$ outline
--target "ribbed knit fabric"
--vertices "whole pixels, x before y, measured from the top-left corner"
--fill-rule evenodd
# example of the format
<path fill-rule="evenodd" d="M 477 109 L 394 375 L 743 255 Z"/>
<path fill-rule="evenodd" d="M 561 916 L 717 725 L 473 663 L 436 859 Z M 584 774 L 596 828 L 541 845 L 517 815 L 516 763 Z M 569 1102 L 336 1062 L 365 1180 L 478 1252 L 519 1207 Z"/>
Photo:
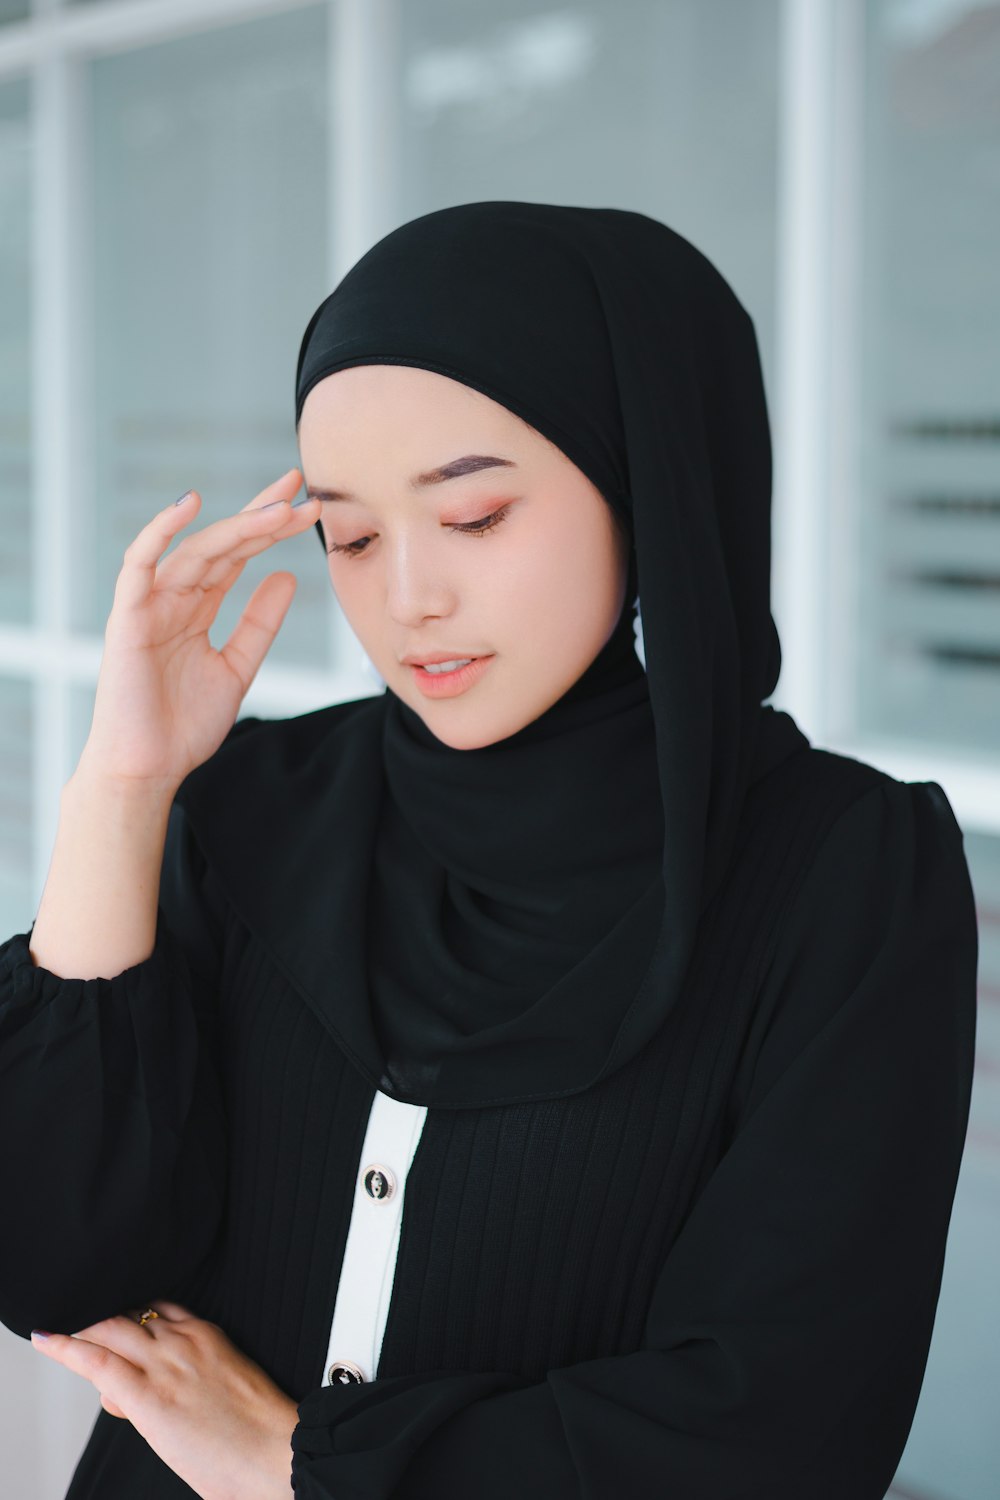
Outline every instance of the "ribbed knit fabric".
<path fill-rule="evenodd" d="M 787 760 L 751 790 L 728 877 L 703 918 L 683 1002 L 640 1053 L 594 1088 L 565 1098 L 481 1109 L 429 1111 L 410 1172 L 391 1303 L 376 1380 L 344 1387 L 320 1384 L 373 1091 L 227 902 L 176 803 L 170 818 L 154 953 L 113 979 L 63 979 L 31 963 L 28 931 L 0 945 L 0 1192 L 9 1210 L 0 1246 L 0 1320 L 25 1338 L 35 1326 L 67 1332 L 162 1296 L 216 1322 L 301 1405 L 289 1468 L 303 1500 L 565 1500 L 623 1494 L 730 1500 L 738 1472 L 741 1500 L 881 1500 L 906 1440 L 922 1379 L 969 1106 L 975 1037 L 976 916 L 958 824 L 936 783 L 903 784 L 862 763 L 812 748 Z M 130 1426 L 101 1411 L 66 1500 L 163 1500 L 192 1494 Z"/>

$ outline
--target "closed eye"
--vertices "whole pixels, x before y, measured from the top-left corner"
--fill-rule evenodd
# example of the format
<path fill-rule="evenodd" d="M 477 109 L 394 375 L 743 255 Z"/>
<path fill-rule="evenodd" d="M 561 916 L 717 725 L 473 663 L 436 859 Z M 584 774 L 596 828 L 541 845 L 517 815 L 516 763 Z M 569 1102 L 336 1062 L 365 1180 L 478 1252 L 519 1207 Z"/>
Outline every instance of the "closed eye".
<path fill-rule="evenodd" d="M 450 529 L 473 535 L 484 535 L 495 528 L 507 517 L 509 506 L 504 506 L 487 516 L 476 521 L 467 523 L 453 523 Z M 364 537 L 347 544 L 331 543 L 327 549 L 328 553 L 341 553 L 348 557 L 356 557 L 363 554 L 370 537 Z"/>

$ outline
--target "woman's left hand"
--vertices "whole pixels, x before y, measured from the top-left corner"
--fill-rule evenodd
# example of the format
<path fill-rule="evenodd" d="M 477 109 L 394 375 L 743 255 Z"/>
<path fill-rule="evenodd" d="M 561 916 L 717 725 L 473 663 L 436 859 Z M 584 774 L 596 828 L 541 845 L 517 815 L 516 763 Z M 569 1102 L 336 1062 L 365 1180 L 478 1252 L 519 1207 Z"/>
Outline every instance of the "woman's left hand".
<path fill-rule="evenodd" d="M 111 1415 L 128 1420 L 166 1464 L 204 1500 L 282 1500 L 291 1495 L 291 1434 L 298 1421 L 297 1403 L 283 1392 L 256 1363 L 240 1351 L 218 1325 L 198 1318 L 181 1305 L 160 1299 L 149 1305 L 160 1315 L 139 1325 L 139 1312 L 110 1317 L 72 1334 L 51 1334 L 45 1341 L 32 1334 L 33 1345 L 70 1370 L 91 1381 L 101 1395 L 101 1404 Z"/>

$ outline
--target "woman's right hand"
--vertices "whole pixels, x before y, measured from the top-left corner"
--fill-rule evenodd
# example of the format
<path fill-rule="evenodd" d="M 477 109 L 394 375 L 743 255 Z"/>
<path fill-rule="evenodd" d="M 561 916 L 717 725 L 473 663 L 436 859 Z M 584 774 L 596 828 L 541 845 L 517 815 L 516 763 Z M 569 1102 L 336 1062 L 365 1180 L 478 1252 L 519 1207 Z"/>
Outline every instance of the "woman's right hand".
<path fill-rule="evenodd" d="M 196 516 L 202 500 L 196 491 L 158 513 L 126 548 L 107 625 L 91 728 L 79 765 L 105 778 L 146 783 L 172 793 L 189 772 L 213 755 L 235 722 L 242 702 L 285 617 L 298 584 L 294 572 L 272 572 L 257 585 L 226 644 L 216 651 L 207 635 L 225 596 L 242 571 L 248 558 L 316 523 L 321 503 L 313 497 L 293 509 L 290 504 L 303 479 L 295 467 L 262 491 L 243 509 L 186 536 L 164 561 L 163 555 L 175 535 Z"/>

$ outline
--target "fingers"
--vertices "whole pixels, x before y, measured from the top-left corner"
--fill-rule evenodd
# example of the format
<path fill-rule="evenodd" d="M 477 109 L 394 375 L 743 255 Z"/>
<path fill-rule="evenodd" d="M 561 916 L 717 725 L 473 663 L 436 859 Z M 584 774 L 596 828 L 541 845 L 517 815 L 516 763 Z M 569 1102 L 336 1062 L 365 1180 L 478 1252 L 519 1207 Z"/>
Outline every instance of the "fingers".
<path fill-rule="evenodd" d="M 42 1339 L 33 1331 L 31 1343 L 59 1364 L 88 1380 L 100 1393 L 102 1406 L 110 1415 L 135 1422 L 142 1401 L 147 1398 L 149 1373 L 168 1367 L 172 1351 L 175 1357 L 178 1345 L 170 1343 L 179 1334 L 205 1335 L 213 1342 L 227 1338 L 218 1326 L 201 1319 L 181 1305 L 161 1298 L 149 1305 L 159 1316 L 140 1326 L 138 1319 L 145 1308 L 103 1319 L 72 1335 L 51 1333 Z M 150 1337 L 153 1328 L 159 1331 Z"/>
<path fill-rule="evenodd" d="M 164 1320 L 172 1322 L 188 1321 L 196 1317 L 186 1306 L 161 1298 L 145 1305 L 159 1314 L 159 1319 L 149 1321 L 157 1321 Z M 140 1316 L 146 1308 L 136 1310 L 136 1317 Z"/>
<path fill-rule="evenodd" d="M 219 652 L 241 681 L 243 693 L 247 692 L 291 604 L 297 585 L 296 575 L 286 572 L 271 573 L 255 589 L 229 639 Z"/>
<path fill-rule="evenodd" d="M 142 1357 L 149 1348 L 148 1341 L 138 1342 L 144 1331 L 128 1318 L 116 1318 L 94 1325 L 93 1332 L 100 1330 L 101 1343 L 78 1335 L 51 1334 L 42 1342 L 32 1335 L 33 1346 L 64 1367 L 88 1380 L 121 1411 L 122 1403 L 127 1407 L 136 1394 L 143 1376 Z M 131 1325 L 132 1334 L 125 1325 Z"/>
<path fill-rule="evenodd" d="M 263 490 L 242 508 L 244 512 L 249 510 L 262 508 L 271 502 L 279 500 L 291 500 L 301 486 L 302 479 L 301 472 L 297 467 L 293 467 Z M 295 484 L 290 483 L 294 478 Z"/>
<path fill-rule="evenodd" d="M 115 601 L 131 608 L 140 605 L 148 595 L 155 577 L 156 564 L 176 534 L 193 519 L 200 509 L 201 501 L 197 491 L 190 491 L 181 503 L 165 507 L 142 529 L 125 550 L 122 567 L 115 588 Z"/>
<path fill-rule="evenodd" d="M 203 577 L 207 564 L 218 558 L 231 557 L 234 563 L 314 523 L 320 511 L 320 502 L 312 497 L 294 510 L 289 503 L 301 485 L 300 471 L 294 467 L 266 488 L 243 509 L 184 538 L 168 559 L 161 561 L 173 538 L 199 513 L 201 501 L 197 491 L 191 491 L 181 504 L 167 506 L 150 521 L 126 548 L 115 592 L 115 601 L 130 609 L 143 605 L 158 578 L 177 588 L 191 587 Z"/>
<path fill-rule="evenodd" d="M 151 1306 L 160 1316 L 141 1325 L 138 1320 L 145 1308 L 132 1310 L 100 1320 L 70 1335 L 52 1334 L 38 1346 L 50 1353 L 55 1352 L 62 1362 L 82 1373 L 82 1362 L 89 1361 L 87 1369 L 101 1368 L 101 1360 L 89 1352 L 92 1348 L 104 1349 L 129 1360 L 141 1369 L 144 1356 L 148 1351 L 150 1337 L 163 1336 L 162 1330 L 191 1319 L 192 1314 L 170 1303 L 171 1312 L 167 1311 L 168 1304 L 159 1301 Z"/>
<path fill-rule="evenodd" d="M 311 498 L 295 508 L 283 503 L 260 514 L 258 508 L 244 510 L 209 527 L 189 538 L 165 560 L 158 571 L 158 581 L 170 589 L 230 587 L 239 575 L 246 560 L 278 542 L 303 532 L 315 523 L 320 513 L 320 501 Z"/>
<path fill-rule="evenodd" d="M 130 1309 L 126 1312 L 103 1319 L 78 1331 L 72 1337 L 102 1344 L 124 1354 L 130 1349 L 134 1352 L 142 1349 L 146 1340 L 153 1334 L 153 1330 L 169 1321 L 161 1314 L 158 1318 L 149 1320 L 143 1325 L 138 1321 L 143 1309 L 139 1309 L 134 1312 Z"/>

